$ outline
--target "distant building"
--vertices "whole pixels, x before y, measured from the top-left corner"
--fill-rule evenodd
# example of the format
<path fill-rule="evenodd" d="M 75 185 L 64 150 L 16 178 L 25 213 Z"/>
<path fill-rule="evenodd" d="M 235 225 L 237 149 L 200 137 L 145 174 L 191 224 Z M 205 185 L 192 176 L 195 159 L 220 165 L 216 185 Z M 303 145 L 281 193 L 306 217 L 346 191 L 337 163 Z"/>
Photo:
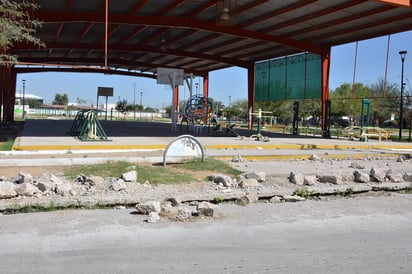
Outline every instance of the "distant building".
<path fill-rule="evenodd" d="M 43 104 L 43 98 L 32 94 L 25 93 L 24 96 L 25 105 L 28 105 L 30 101 L 37 101 L 41 104 Z M 22 105 L 23 101 L 23 93 L 16 93 L 15 96 L 15 100 L 16 100 L 15 104 L 18 105 Z"/>

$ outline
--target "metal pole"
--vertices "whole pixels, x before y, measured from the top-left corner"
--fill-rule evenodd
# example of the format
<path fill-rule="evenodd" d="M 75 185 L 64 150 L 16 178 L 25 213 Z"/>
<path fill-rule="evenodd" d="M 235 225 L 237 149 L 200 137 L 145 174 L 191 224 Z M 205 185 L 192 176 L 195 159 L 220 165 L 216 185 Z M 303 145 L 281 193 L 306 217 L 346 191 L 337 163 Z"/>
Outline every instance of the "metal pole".
<path fill-rule="evenodd" d="M 26 80 L 23 79 L 22 82 L 23 93 L 22 100 L 22 119 L 26 118 L 25 117 L 25 86 Z"/>
<path fill-rule="evenodd" d="M 142 120 L 142 112 L 143 110 L 142 97 L 143 92 L 140 92 L 140 96 L 141 94 L 140 98 L 141 96 L 140 101 L 141 108 L 140 115 L 140 120 Z"/>
<path fill-rule="evenodd" d="M 400 103 L 399 128 L 399 140 L 403 139 L 402 138 L 403 117 L 403 95 L 404 85 L 403 81 L 404 75 L 404 65 L 405 57 L 407 53 L 407 51 L 400 51 L 399 53 L 401 57 L 402 66 L 401 77 L 401 86 Z"/>
<path fill-rule="evenodd" d="M 135 81 L 133 85 L 134 93 L 134 100 L 133 104 L 134 106 L 133 105 L 134 115 L 134 120 L 136 120 L 136 96 L 135 91 L 136 83 Z"/>

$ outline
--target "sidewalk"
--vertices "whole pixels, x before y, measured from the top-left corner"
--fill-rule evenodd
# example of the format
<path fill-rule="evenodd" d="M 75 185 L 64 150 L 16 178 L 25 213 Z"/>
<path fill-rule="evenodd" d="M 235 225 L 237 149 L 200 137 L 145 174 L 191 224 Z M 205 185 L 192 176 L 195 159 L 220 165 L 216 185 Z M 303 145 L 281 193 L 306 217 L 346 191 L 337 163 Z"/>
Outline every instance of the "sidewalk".
<path fill-rule="evenodd" d="M 116 158 L 142 160 L 157 160 L 161 158 L 164 150 L 170 142 L 180 135 L 189 134 L 184 127 L 176 132 L 172 132 L 170 124 L 164 123 L 138 122 L 108 121 L 100 121 L 109 141 L 82 141 L 76 137 L 68 134 L 72 124 L 72 120 L 28 120 L 20 137 L 16 139 L 12 152 L 6 152 L 0 153 L 0 165 L 2 160 L 8 159 L 10 164 L 21 164 L 23 159 L 38 158 L 47 158 L 54 157 L 54 161 L 58 163 L 57 159 L 86 157 L 110 159 Z M 261 131 L 263 135 L 269 138 L 269 142 L 257 141 L 249 136 L 257 133 L 249 130 L 237 130 L 241 137 L 227 136 L 213 136 L 213 132 L 205 128 L 203 132 L 193 135 L 202 145 L 208 157 L 230 158 L 236 155 L 256 160 L 303 158 L 307 158 L 314 154 L 320 154 L 324 157 L 344 158 L 349 157 L 358 158 L 367 155 L 373 157 L 395 157 L 400 154 L 409 155 L 412 151 L 412 143 L 400 143 L 372 140 L 368 142 L 353 141 L 345 139 L 327 139 L 319 137 L 299 136 Z"/>

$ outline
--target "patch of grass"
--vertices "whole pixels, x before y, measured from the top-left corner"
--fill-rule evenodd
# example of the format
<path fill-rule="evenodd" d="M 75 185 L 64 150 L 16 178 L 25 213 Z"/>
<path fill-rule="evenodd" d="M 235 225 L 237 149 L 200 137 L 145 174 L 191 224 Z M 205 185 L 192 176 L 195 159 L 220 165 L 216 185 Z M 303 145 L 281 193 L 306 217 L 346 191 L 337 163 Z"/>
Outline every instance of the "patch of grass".
<path fill-rule="evenodd" d="M 109 162 L 98 164 L 86 165 L 78 166 L 74 166 L 65 171 L 64 175 L 70 178 L 76 178 L 79 174 L 83 174 L 87 176 L 96 175 L 94 176 L 109 177 L 120 177 L 122 173 L 130 171 L 130 167 L 132 164 L 126 161 L 107 161 Z"/>
<path fill-rule="evenodd" d="M 235 176 L 241 174 L 242 172 L 229 166 L 227 163 L 213 159 L 206 159 L 203 163 L 200 158 L 177 164 L 171 164 L 165 167 L 158 165 L 142 165 L 136 166 L 135 164 L 125 161 L 109 161 L 105 163 L 89 165 L 77 166 L 72 167 L 65 171 L 64 175 L 70 178 L 74 178 L 81 174 L 88 176 L 94 175 L 104 177 L 113 177 L 117 178 L 121 176 L 121 174 L 135 169 L 138 173 L 138 181 L 141 183 L 148 181 L 152 184 L 177 183 L 188 183 L 197 180 L 199 173 L 220 173 L 231 176 Z"/>
<path fill-rule="evenodd" d="M 220 204 L 224 202 L 224 199 L 222 197 L 218 196 L 213 198 L 213 203 L 216 204 Z"/>
<path fill-rule="evenodd" d="M 1 142 L 0 145 L 0 151 L 11 151 L 14 143 L 14 139 L 8 138 L 6 142 Z"/>
<path fill-rule="evenodd" d="M 353 196 L 354 192 L 354 189 L 351 187 L 347 188 L 345 191 L 339 192 L 337 194 L 342 196 L 345 197 L 349 197 Z"/>
<path fill-rule="evenodd" d="M 222 173 L 223 174 L 232 176 L 236 176 L 242 173 L 242 172 L 238 170 L 233 168 L 228 164 L 225 162 L 218 160 L 210 158 L 206 158 L 203 162 L 201 159 L 196 159 L 186 162 L 184 162 L 181 166 L 181 168 L 194 171 L 205 171 L 205 170 Z"/>
<path fill-rule="evenodd" d="M 294 195 L 302 197 L 306 199 L 312 199 L 315 194 L 315 192 L 310 190 L 307 188 L 298 188 L 300 189 L 296 189 L 293 194 Z"/>
<path fill-rule="evenodd" d="M 152 184 L 178 183 L 188 183 L 194 180 L 193 176 L 186 174 L 183 172 L 176 171 L 166 167 L 160 166 L 137 166 L 138 177 L 139 182 L 144 183 L 142 182 L 148 181 Z"/>

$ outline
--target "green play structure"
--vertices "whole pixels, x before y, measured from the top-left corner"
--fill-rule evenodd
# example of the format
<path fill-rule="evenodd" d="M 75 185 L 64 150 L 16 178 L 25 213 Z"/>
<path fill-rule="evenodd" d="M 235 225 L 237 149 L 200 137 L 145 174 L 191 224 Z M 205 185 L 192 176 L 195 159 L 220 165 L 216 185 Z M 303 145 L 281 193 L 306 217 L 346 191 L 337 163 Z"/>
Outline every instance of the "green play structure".
<path fill-rule="evenodd" d="M 69 133 L 73 136 L 77 136 L 80 140 L 85 141 L 110 141 L 107 136 L 100 123 L 98 119 L 98 111 L 94 110 L 90 110 L 84 111 L 82 110 L 77 113 Z"/>

